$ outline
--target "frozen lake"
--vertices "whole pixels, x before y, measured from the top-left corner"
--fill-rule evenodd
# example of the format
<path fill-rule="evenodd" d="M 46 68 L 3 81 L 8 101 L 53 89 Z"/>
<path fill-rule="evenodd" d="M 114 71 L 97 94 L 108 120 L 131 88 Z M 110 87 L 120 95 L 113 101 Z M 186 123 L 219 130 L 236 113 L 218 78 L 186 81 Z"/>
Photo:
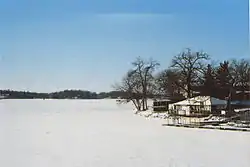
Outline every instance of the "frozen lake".
<path fill-rule="evenodd" d="M 114 100 L 0 100 L 0 166 L 3 167 L 223 167 L 250 167 L 250 133 L 209 130 L 177 128 L 161 126 L 163 120 L 151 120 L 133 114 L 132 106 L 128 105 L 118 106 Z"/>

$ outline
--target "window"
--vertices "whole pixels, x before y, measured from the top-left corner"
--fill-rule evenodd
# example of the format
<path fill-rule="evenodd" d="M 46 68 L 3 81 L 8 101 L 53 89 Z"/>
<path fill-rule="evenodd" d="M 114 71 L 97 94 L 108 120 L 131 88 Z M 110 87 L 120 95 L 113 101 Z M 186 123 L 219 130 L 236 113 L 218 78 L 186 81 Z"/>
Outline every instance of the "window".
<path fill-rule="evenodd" d="M 200 102 L 200 108 L 203 109 L 204 109 L 204 102 Z"/>

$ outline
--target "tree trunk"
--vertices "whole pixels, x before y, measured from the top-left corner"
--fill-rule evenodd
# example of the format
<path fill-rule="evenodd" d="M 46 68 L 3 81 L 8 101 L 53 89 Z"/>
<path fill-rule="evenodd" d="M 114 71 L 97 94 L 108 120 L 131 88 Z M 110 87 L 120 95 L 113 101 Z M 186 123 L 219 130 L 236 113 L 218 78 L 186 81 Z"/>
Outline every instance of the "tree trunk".
<path fill-rule="evenodd" d="M 187 98 L 191 98 L 191 89 L 190 91 L 191 87 L 190 84 L 188 84 L 187 89 Z"/>
<path fill-rule="evenodd" d="M 191 72 L 189 72 L 187 79 L 187 97 L 190 98 L 191 98 Z"/>
<path fill-rule="evenodd" d="M 138 99 L 135 100 L 134 98 L 132 101 L 137 110 L 137 111 L 141 111 L 141 107 L 140 103 Z"/>
<path fill-rule="evenodd" d="M 143 112 L 144 110 L 145 112 L 145 100 L 143 96 L 142 101 Z"/>

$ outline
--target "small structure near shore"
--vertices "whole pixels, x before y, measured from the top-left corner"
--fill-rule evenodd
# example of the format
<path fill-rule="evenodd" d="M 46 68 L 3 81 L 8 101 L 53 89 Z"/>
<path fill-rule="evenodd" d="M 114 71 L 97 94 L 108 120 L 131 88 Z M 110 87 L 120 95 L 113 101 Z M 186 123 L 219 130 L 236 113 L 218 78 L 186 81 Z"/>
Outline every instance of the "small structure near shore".
<path fill-rule="evenodd" d="M 175 103 L 169 105 L 169 110 L 173 112 L 175 112 L 176 115 L 187 116 L 207 116 L 211 114 L 216 115 L 220 115 L 222 110 L 226 108 L 227 102 L 226 100 L 222 100 L 209 96 L 197 96 L 192 98 L 191 98 Z"/>
<path fill-rule="evenodd" d="M 169 104 L 172 102 L 170 100 L 166 99 L 163 99 L 159 100 L 155 100 L 153 103 L 153 111 L 157 112 L 161 112 L 168 111 L 169 107 Z"/>
<path fill-rule="evenodd" d="M 184 99 L 184 98 L 180 96 L 170 97 L 166 96 L 168 97 L 163 97 L 155 99 L 154 98 L 153 105 L 152 107 L 154 112 L 168 112 L 169 110 L 170 103 L 171 104 L 175 103 Z"/>

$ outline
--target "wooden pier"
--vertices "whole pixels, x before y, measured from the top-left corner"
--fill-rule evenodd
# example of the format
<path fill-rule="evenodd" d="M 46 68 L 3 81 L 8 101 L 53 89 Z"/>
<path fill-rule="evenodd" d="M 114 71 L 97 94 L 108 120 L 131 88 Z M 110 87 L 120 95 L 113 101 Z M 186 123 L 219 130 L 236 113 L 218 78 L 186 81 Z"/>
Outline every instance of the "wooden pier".
<path fill-rule="evenodd" d="M 192 128 L 207 129 L 222 130 L 237 131 L 250 132 L 250 128 L 243 128 L 231 127 L 215 126 L 201 126 L 194 124 L 162 124 L 162 126 L 180 127 L 188 128 Z"/>

